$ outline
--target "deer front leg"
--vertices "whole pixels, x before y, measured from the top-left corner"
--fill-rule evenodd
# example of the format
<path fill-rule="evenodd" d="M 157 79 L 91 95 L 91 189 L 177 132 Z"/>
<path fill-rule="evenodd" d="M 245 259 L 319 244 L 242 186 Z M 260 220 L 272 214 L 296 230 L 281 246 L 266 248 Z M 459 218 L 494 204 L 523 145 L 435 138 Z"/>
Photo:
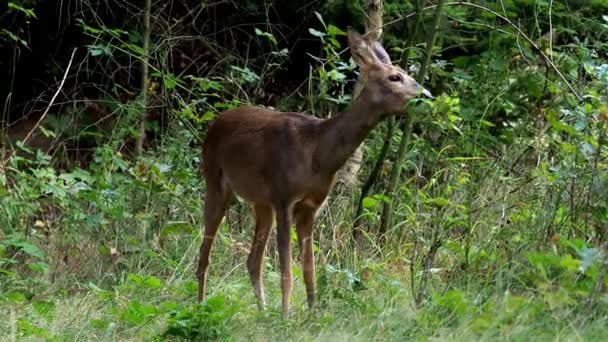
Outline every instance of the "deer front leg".
<path fill-rule="evenodd" d="M 291 268 L 292 257 L 291 253 L 290 232 L 291 221 L 290 218 L 290 209 L 283 207 L 281 208 L 276 208 L 277 226 L 277 242 L 278 246 L 281 275 L 282 305 L 282 312 L 283 318 L 287 318 L 292 287 L 293 280 Z"/>

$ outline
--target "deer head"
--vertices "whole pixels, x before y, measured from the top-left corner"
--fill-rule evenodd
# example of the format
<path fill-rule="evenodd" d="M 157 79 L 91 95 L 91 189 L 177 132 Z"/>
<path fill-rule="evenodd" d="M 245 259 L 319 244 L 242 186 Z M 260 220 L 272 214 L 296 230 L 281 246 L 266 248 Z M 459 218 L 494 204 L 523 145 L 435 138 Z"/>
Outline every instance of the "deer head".
<path fill-rule="evenodd" d="M 363 78 L 365 83 L 360 96 L 364 97 L 365 101 L 377 107 L 380 112 L 385 113 L 397 113 L 402 111 L 405 105 L 408 100 L 417 97 L 421 94 L 428 97 L 432 97 L 431 93 L 419 84 L 402 69 L 400 67 L 392 65 L 388 54 L 379 42 L 367 43 L 359 33 L 349 28 L 348 35 L 348 42 L 351 50 L 351 54 L 355 62 L 360 68 L 361 77 Z"/>

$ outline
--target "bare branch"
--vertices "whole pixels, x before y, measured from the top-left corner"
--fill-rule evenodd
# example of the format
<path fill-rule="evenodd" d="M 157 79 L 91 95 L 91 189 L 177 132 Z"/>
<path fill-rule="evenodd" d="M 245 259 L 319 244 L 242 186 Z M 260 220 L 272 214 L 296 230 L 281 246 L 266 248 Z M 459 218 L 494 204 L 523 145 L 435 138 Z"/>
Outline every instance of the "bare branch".
<path fill-rule="evenodd" d="M 78 48 L 74 48 L 71 55 L 68 65 L 66 69 L 62 80 L 57 90 L 51 99 L 47 107 L 41 116 L 32 129 L 31 129 L 23 140 L 23 144 L 27 143 L 27 142 L 38 128 L 42 122 L 45 118 L 58 95 L 62 89 L 70 69 L 72 64 L 75 53 Z"/>

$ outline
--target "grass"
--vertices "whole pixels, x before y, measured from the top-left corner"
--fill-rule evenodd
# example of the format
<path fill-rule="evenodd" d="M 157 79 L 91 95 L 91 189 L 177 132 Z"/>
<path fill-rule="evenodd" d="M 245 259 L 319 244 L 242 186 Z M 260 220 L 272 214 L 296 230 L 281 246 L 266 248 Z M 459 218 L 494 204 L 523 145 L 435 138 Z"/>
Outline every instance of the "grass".
<path fill-rule="evenodd" d="M 195 305 L 196 285 L 193 273 L 199 239 L 184 240 L 187 236 L 176 237 L 176 242 L 184 253 L 180 258 L 170 262 L 160 255 L 138 256 L 140 270 L 116 272 L 114 281 L 107 274 L 95 281 L 86 282 L 64 274 L 52 285 L 48 282 L 40 282 L 31 289 L 34 297 L 4 300 L 0 309 L 0 334 L 8 340 L 105 341 L 125 341 L 199 339 L 272 341 L 276 340 L 319 341 L 447 340 L 454 341 L 485 340 L 561 340 L 600 340 L 603 336 L 608 315 L 594 316 L 600 310 L 587 308 L 589 303 L 560 300 L 560 289 L 520 287 L 512 291 L 500 284 L 498 271 L 486 285 L 482 281 L 484 274 L 459 275 L 452 285 L 440 272 L 431 278 L 431 293 L 421 305 L 416 306 L 412 296 L 409 271 L 402 259 L 407 253 L 396 251 L 379 254 L 373 249 L 355 250 L 347 244 L 337 244 L 331 239 L 321 239 L 317 265 L 319 307 L 312 313 L 308 310 L 298 262 L 294 262 L 295 286 L 289 319 L 283 320 L 280 314 L 280 296 L 278 266 L 272 239 L 265 263 L 265 280 L 268 303 L 267 311 L 258 311 L 244 263 L 250 231 L 234 232 L 224 225 L 213 251 L 210 272 L 208 305 Z M 325 227 L 318 233 L 322 236 L 332 236 L 339 241 L 345 237 Z M 439 255 L 438 265 L 446 261 L 446 255 Z M 175 334 L 166 336 L 172 326 Z M 388 249 L 399 247 L 389 243 Z M 331 221 L 326 214 L 323 221 Z"/>
<path fill-rule="evenodd" d="M 551 308 L 538 304 L 543 301 L 532 297 L 514 297 L 508 294 L 495 294 L 487 301 L 495 303 L 496 307 L 487 311 L 475 305 L 461 313 L 448 313 L 440 306 L 415 308 L 401 274 L 386 274 L 383 281 L 374 281 L 363 291 L 327 294 L 322 299 L 322 306 L 313 313 L 306 309 L 303 287 L 299 281 L 295 288 L 291 314 L 288 320 L 281 320 L 279 306 L 278 274 L 267 269 L 267 281 L 269 308 L 261 313 L 257 310 L 247 277 L 242 266 L 227 275 L 219 275 L 216 266 L 210 279 L 212 298 L 226 298 L 217 311 L 231 311 L 230 317 L 223 321 L 212 322 L 220 332 L 219 339 L 250 340 L 262 341 L 273 340 L 369 341 L 374 340 L 472 340 L 600 340 L 604 334 L 607 317 L 596 319 L 585 318 L 586 312 L 573 312 L 567 308 Z M 3 306 L 0 312 L 5 319 L 0 324 L 2 335 L 10 339 L 18 330 L 19 334 L 30 333 L 29 339 L 70 340 L 86 341 L 97 340 L 132 341 L 157 339 L 167 328 L 167 314 L 164 308 L 179 305 L 191 306 L 194 302 L 195 286 L 188 274 L 181 274 L 171 280 L 162 280 L 162 285 L 152 289 L 140 285 L 133 287 L 127 283 L 108 292 L 87 290 L 71 295 L 52 294 L 47 300 L 54 304 L 52 312 L 46 316 L 27 304 Z M 512 308 L 512 298 L 524 300 L 520 308 Z M 135 302 L 152 306 L 150 310 L 134 306 Z M 466 292 L 466 296 L 475 296 L 474 292 Z M 340 292 L 334 288 L 327 291 Z"/>

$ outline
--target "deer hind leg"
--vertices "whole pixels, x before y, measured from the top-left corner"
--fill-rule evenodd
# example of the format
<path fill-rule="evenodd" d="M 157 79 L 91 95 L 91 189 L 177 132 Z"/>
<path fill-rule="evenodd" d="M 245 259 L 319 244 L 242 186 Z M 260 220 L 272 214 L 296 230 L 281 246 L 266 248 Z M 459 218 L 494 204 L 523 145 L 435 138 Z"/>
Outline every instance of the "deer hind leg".
<path fill-rule="evenodd" d="M 209 256 L 213 242 L 222 219 L 228 206 L 232 191 L 222 185 L 220 180 L 211 181 L 207 178 L 207 185 L 204 212 L 204 225 L 205 225 L 203 237 L 200 249 L 197 273 L 199 283 L 198 296 L 198 300 L 202 301 L 205 296 L 206 279 L 209 262 Z"/>
<path fill-rule="evenodd" d="M 313 251 L 313 229 L 315 209 L 307 206 L 298 206 L 294 213 L 294 218 L 296 222 L 296 227 L 300 252 L 301 261 L 303 270 L 304 280 L 306 288 L 308 305 L 311 310 L 314 306 L 315 302 L 315 267 Z"/>
<path fill-rule="evenodd" d="M 265 306 L 265 299 L 263 281 L 263 259 L 271 227 L 272 227 L 274 211 L 272 207 L 267 205 L 257 203 L 254 204 L 254 208 L 256 219 L 255 233 L 250 253 L 247 260 L 247 266 L 252 284 L 254 293 L 257 299 L 259 309 L 263 310 Z"/>
<path fill-rule="evenodd" d="M 291 215 L 290 208 L 283 206 L 276 206 L 277 228 L 277 242 L 278 246 L 281 275 L 282 305 L 282 310 L 283 318 L 287 317 L 292 289 L 293 281 L 291 266 L 292 260 L 291 244 L 290 237 Z"/>

